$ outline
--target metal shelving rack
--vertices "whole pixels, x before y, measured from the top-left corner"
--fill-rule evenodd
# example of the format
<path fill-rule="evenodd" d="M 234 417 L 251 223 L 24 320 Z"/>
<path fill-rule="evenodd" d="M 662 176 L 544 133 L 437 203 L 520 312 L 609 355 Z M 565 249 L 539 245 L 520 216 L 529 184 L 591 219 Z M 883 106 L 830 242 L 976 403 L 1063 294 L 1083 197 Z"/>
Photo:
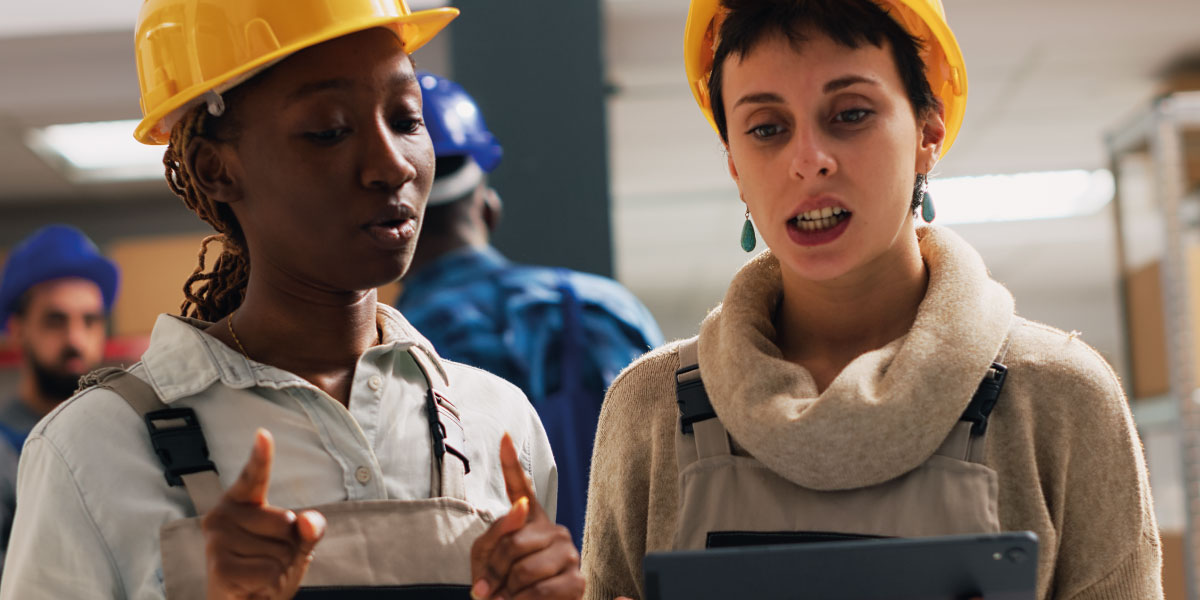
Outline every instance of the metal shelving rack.
<path fill-rule="evenodd" d="M 1186 133 L 1200 131 L 1200 92 L 1178 92 L 1155 99 L 1150 108 L 1110 134 L 1106 140 L 1118 193 L 1114 200 L 1118 263 L 1122 282 L 1121 293 L 1125 294 L 1124 281 L 1129 272 L 1127 256 L 1128 234 L 1122 211 L 1122 159 L 1135 154 L 1148 155 L 1152 169 L 1149 179 L 1153 199 L 1161 214 L 1163 250 L 1160 266 L 1169 386 L 1169 395 L 1154 403 L 1154 410 L 1142 412 L 1156 414 L 1161 419 L 1176 419 L 1179 427 L 1185 521 L 1184 548 L 1188 599 L 1200 600 L 1200 430 L 1200 392 L 1194 366 L 1195 342 L 1192 338 L 1193 320 L 1200 317 L 1192 313 L 1188 276 L 1188 238 L 1198 233 L 1188 211 L 1189 176 Z M 1127 328 L 1129 311 L 1123 311 Z"/>

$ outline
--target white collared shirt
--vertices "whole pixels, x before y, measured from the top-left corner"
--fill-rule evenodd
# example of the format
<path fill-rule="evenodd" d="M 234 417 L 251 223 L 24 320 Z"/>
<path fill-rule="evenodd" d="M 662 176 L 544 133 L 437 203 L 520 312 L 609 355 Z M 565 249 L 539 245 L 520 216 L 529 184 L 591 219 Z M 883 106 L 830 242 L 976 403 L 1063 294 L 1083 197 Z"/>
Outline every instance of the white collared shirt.
<path fill-rule="evenodd" d="M 378 320 L 385 342 L 366 351 L 356 365 L 348 409 L 308 382 L 281 369 L 251 361 L 184 319 L 161 314 L 155 325 L 147 353 L 129 371 L 151 384 L 166 405 L 195 409 L 223 488 L 233 483 L 248 458 L 256 427 L 272 432 L 276 446 L 268 498 L 271 505 L 298 508 L 346 500 L 417 499 L 430 497 L 431 439 L 425 412 L 426 381 L 407 350 L 415 344 L 430 351 L 429 343 L 393 309 L 380 304 Z M 63 403 L 33 429 L 22 454 L 18 476 L 17 511 L 0 587 L 0 598 L 164 598 L 158 530 L 167 522 L 195 515 L 183 487 L 169 487 L 143 421 L 121 397 L 106 389 L 92 388 Z M 467 478 L 467 500 L 496 516 L 509 509 L 498 453 L 500 438 L 507 430 L 515 440 L 522 463 L 532 478 L 539 498 L 553 519 L 558 475 L 539 417 L 518 388 L 479 369 L 439 359 L 429 351 L 449 382 L 448 395 L 461 412 L 471 470 Z"/>

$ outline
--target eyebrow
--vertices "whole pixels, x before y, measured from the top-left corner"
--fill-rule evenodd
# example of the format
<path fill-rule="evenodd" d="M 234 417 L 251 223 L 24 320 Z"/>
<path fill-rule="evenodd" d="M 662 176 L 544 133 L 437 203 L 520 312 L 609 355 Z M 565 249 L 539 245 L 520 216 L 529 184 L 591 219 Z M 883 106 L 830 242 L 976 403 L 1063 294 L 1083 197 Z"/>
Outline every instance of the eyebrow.
<path fill-rule="evenodd" d="M 748 94 L 738 99 L 735 103 L 732 108 L 736 108 L 743 104 L 779 104 L 785 101 L 777 94 L 769 92 L 762 92 L 760 93 Z"/>
<path fill-rule="evenodd" d="M 335 78 L 303 84 L 290 93 L 286 99 L 287 103 L 294 102 L 306 96 L 329 90 L 341 91 L 353 88 L 355 84 L 350 78 Z M 388 83 L 393 87 L 397 87 L 409 84 L 416 81 L 415 73 L 407 72 L 394 75 Z"/>
<path fill-rule="evenodd" d="M 874 79 L 857 75 L 851 75 L 832 80 L 823 87 L 824 93 L 829 93 L 840 90 L 853 85 L 861 83 L 878 86 L 880 82 Z"/>
<path fill-rule="evenodd" d="M 880 85 L 879 80 L 857 75 L 851 75 L 838 78 L 826 83 L 823 89 L 823 93 L 830 93 L 858 84 Z M 736 101 L 731 110 L 743 104 L 780 104 L 785 102 L 780 95 L 770 92 L 761 92 L 745 95 Z"/>

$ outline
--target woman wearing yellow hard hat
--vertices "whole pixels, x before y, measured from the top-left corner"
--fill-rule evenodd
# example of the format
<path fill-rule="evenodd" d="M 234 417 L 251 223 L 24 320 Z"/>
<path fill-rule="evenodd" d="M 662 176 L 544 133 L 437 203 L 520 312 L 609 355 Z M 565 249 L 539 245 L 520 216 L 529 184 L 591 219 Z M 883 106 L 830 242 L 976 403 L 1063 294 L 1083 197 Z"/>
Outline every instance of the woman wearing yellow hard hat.
<path fill-rule="evenodd" d="M 754 223 L 767 248 L 736 273 L 723 301 L 701 324 L 698 337 L 665 346 L 639 360 L 612 383 L 597 431 L 583 551 L 589 598 L 644 597 L 642 559 L 647 552 L 780 542 L 1033 531 L 1039 536 L 1038 598 L 1161 598 L 1160 551 L 1143 457 L 1120 384 L 1105 361 L 1075 335 L 1019 318 L 1007 289 L 990 278 L 980 256 L 951 230 L 924 224 L 935 218 L 926 178 L 959 132 L 968 89 L 964 62 L 939 0 L 692 0 L 685 33 L 685 69 L 697 103 L 720 137 L 747 215 L 740 245 L 749 252 L 756 244 Z M 794 581 L 797 597 L 806 597 L 804 581 Z"/>
<path fill-rule="evenodd" d="M 584 586 L 570 534 L 553 522 L 557 477 L 548 442 L 535 412 L 517 388 L 491 375 L 439 358 L 434 348 L 393 308 L 377 302 L 375 287 L 399 279 L 411 260 L 433 175 L 434 149 L 422 121 L 421 90 L 409 56 L 459 13 L 453 8 L 411 13 L 403 0 L 145 0 L 135 39 L 144 118 L 134 134 L 144 144 L 168 144 L 164 157 L 168 185 L 219 234 L 205 241 L 198 267 L 185 284 L 184 317 L 160 315 L 143 360 L 129 369 L 90 374 L 83 390 L 35 427 L 27 442 L 19 485 L 19 503 L 0 594 L 6 598 L 352 598 L 359 594 L 410 598 L 580 598 Z M 221 244 L 217 260 L 206 266 L 205 251 L 213 238 Z"/>

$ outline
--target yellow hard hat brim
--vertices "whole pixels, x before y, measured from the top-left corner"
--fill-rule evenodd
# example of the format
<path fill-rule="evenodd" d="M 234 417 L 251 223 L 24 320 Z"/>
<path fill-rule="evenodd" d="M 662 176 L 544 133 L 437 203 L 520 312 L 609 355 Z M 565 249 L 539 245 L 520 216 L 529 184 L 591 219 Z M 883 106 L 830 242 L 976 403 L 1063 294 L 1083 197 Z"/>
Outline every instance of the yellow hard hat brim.
<path fill-rule="evenodd" d="M 222 74 L 173 95 L 171 99 L 156 106 L 154 110 L 148 112 L 135 129 L 134 136 L 139 142 L 149 145 L 166 145 L 170 138 L 170 129 L 162 126 L 164 119 L 180 108 L 195 101 L 209 91 L 306 48 L 353 33 L 377 27 L 389 29 L 398 36 L 406 53 L 411 53 L 427 43 L 461 13 L 457 8 L 446 7 L 415 12 L 407 15 L 385 17 L 349 23 L 341 27 L 329 28 L 319 33 L 260 56 Z"/>

